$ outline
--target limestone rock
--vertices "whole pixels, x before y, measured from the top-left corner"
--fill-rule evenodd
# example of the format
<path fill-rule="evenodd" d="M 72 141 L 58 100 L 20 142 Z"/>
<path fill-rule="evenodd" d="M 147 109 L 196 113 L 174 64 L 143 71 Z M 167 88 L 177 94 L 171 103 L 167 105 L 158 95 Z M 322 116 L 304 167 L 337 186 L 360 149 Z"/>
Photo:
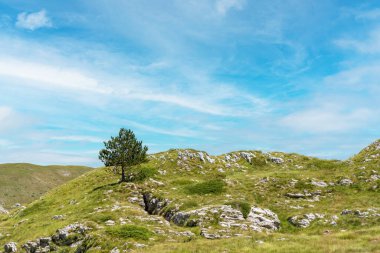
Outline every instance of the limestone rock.
<path fill-rule="evenodd" d="M 269 159 L 271 162 L 278 164 L 280 164 L 284 163 L 284 160 L 282 158 L 278 157 L 270 156 Z"/>
<path fill-rule="evenodd" d="M 0 205 L 0 214 L 8 214 L 9 212 L 4 208 Z"/>
<path fill-rule="evenodd" d="M 322 181 L 318 181 L 312 180 L 311 184 L 318 187 L 327 187 L 328 185 L 326 182 Z"/>
<path fill-rule="evenodd" d="M 352 180 L 345 178 L 343 179 L 342 179 L 337 183 L 343 186 L 348 186 L 353 184 Z"/>
<path fill-rule="evenodd" d="M 263 209 L 256 207 L 252 207 L 250 212 L 248 215 L 247 220 L 251 222 L 251 223 L 250 227 L 254 230 L 256 230 L 261 231 L 263 227 L 264 228 L 271 230 L 278 230 L 280 226 L 280 221 L 278 217 L 275 213 L 268 209 Z"/>
<path fill-rule="evenodd" d="M 68 246 L 73 244 L 83 239 L 86 232 L 89 228 L 79 223 L 75 223 L 67 226 L 61 229 L 58 229 L 54 235 L 52 237 L 52 241 L 56 244 L 60 246 Z"/>
<path fill-rule="evenodd" d="M 17 252 L 17 244 L 14 242 L 10 242 L 4 245 L 4 252 L 6 253 L 10 253 Z"/>

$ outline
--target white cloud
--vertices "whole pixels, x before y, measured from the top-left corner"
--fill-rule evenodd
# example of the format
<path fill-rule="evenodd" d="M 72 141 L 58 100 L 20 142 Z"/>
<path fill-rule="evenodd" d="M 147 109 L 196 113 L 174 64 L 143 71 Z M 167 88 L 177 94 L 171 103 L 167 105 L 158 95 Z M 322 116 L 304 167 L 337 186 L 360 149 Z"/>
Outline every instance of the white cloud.
<path fill-rule="evenodd" d="M 123 121 L 130 126 L 135 127 L 142 130 L 150 132 L 156 133 L 173 136 L 188 137 L 194 137 L 198 135 L 198 133 L 192 130 L 186 129 L 164 129 L 143 124 L 137 122 L 129 121 Z"/>
<path fill-rule="evenodd" d="M 324 84 L 328 87 L 338 87 L 342 89 L 350 88 L 352 90 L 366 90 L 372 92 L 380 92 L 380 66 L 378 62 L 366 64 L 357 67 L 353 67 L 337 73 L 335 75 L 327 76 L 324 80 Z M 366 98 L 368 101 L 369 97 Z"/>
<path fill-rule="evenodd" d="M 243 7 L 245 3 L 245 0 L 218 0 L 216 3 L 216 10 L 220 15 L 224 15 L 231 9 L 241 10 Z"/>
<path fill-rule="evenodd" d="M 288 115 L 281 119 L 280 122 L 281 124 L 294 130 L 299 131 L 316 134 L 317 133 L 323 134 L 332 132 L 336 132 L 340 133 L 360 127 L 366 125 L 372 114 L 368 109 L 355 109 L 351 111 L 347 112 L 341 109 L 337 108 L 325 107 L 326 108 L 308 109 Z"/>
<path fill-rule="evenodd" d="M 24 121 L 24 119 L 21 119 L 20 115 L 17 114 L 11 107 L 5 106 L 0 106 L 0 123 L 1 121 L 0 128 L 0 132 L 3 131 L 5 131 L 15 129 L 21 125 Z"/>
<path fill-rule="evenodd" d="M 369 34 L 367 38 L 359 40 L 357 39 L 339 39 L 335 41 L 335 44 L 340 47 L 346 49 L 352 49 L 357 51 L 361 53 L 380 53 L 380 27 L 376 27 L 378 28 L 372 30 Z"/>
<path fill-rule="evenodd" d="M 50 140 L 66 141 L 81 142 L 86 142 L 101 143 L 104 141 L 103 139 L 91 136 L 86 136 L 72 135 L 68 135 L 66 136 L 54 136 L 50 137 Z"/>
<path fill-rule="evenodd" d="M 0 122 L 4 122 L 6 119 L 7 118 L 12 114 L 12 109 L 9 107 L 5 106 L 1 106 L 0 109 Z"/>
<path fill-rule="evenodd" d="M 88 76 L 76 70 L 50 66 L 48 65 L 32 62 L 24 61 L 20 59 L 0 58 L 0 75 L 31 80 L 36 82 L 26 82 L 25 85 L 37 85 L 46 88 L 61 88 L 82 91 L 89 91 L 99 93 L 110 93 L 111 89 L 100 86 L 98 80 Z"/>
<path fill-rule="evenodd" d="M 17 15 L 16 27 L 22 28 L 30 30 L 34 30 L 45 27 L 49 27 L 53 26 L 51 21 L 47 15 L 45 10 L 42 10 L 38 12 L 30 13 L 23 12 Z"/>

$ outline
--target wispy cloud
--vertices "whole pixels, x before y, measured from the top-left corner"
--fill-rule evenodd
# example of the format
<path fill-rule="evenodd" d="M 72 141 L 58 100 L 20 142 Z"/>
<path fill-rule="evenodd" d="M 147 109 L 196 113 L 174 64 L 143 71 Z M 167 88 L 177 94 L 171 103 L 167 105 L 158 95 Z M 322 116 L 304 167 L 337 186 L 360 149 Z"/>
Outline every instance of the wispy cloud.
<path fill-rule="evenodd" d="M 48 139 L 53 140 L 61 141 L 76 142 L 87 142 L 100 143 L 105 140 L 100 138 L 92 136 L 88 136 L 72 135 L 67 135 L 65 136 L 52 136 Z"/>
<path fill-rule="evenodd" d="M 245 0 L 217 0 L 215 6 L 216 4 L 216 9 L 219 14 L 224 15 L 230 10 L 232 9 L 241 10 L 243 7 L 245 3 Z"/>
<path fill-rule="evenodd" d="M 189 129 L 164 129 L 157 127 L 151 126 L 146 124 L 142 124 L 137 122 L 126 120 L 123 122 L 130 127 L 136 128 L 142 130 L 154 133 L 158 133 L 160 134 L 173 136 L 186 137 L 195 137 L 199 135 L 197 132 Z"/>
<path fill-rule="evenodd" d="M 52 23 L 45 10 L 40 10 L 42 11 L 29 13 L 25 12 L 18 14 L 16 23 L 16 27 L 31 30 L 33 30 L 31 31 L 45 27 L 51 27 Z"/>
<path fill-rule="evenodd" d="M 0 134 L 5 131 L 14 130 L 20 127 L 24 123 L 27 121 L 21 117 L 21 115 L 14 111 L 11 107 L 7 106 L 0 106 L 0 123 L 1 121 L 0 128 Z"/>
<path fill-rule="evenodd" d="M 368 109 L 355 109 L 352 111 L 346 112 L 337 108 L 315 108 L 297 112 L 286 116 L 282 119 L 281 119 L 280 123 L 296 131 L 305 132 L 315 134 L 322 134 L 334 132 L 341 133 L 358 128 L 366 125 L 372 114 Z"/>
<path fill-rule="evenodd" d="M 349 49 L 357 51 L 360 53 L 370 53 L 368 54 L 376 53 L 380 53 L 380 27 L 378 27 L 372 30 L 371 30 L 367 38 L 365 38 L 357 39 L 355 36 L 355 39 L 348 38 L 344 38 L 336 40 L 335 43 L 338 46 L 345 49 Z"/>
<path fill-rule="evenodd" d="M 110 88 L 100 86 L 97 80 L 83 74 L 77 70 L 51 66 L 34 62 L 26 62 L 18 59 L 0 58 L 0 75 L 13 77 L 17 78 L 26 79 L 34 82 L 25 82 L 26 86 L 29 84 L 51 89 L 60 88 L 83 91 L 86 91 L 102 93 L 110 93 Z"/>

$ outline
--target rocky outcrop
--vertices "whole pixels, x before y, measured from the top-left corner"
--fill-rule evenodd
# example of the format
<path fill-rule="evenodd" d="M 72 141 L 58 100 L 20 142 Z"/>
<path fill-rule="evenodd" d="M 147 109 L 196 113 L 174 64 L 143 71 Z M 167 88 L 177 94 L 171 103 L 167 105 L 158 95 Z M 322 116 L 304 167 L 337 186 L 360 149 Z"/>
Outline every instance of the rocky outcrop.
<path fill-rule="evenodd" d="M 187 161 L 193 159 L 195 159 L 204 163 L 208 162 L 209 163 L 215 163 L 215 159 L 209 156 L 207 153 L 198 151 L 196 152 L 189 150 L 184 150 L 182 151 L 178 151 L 178 159 L 183 161 Z"/>
<path fill-rule="evenodd" d="M 144 193 L 143 195 L 143 199 L 145 207 L 144 206 L 145 211 L 149 213 L 150 214 L 156 214 L 154 215 L 161 214 L 162 210 L 171 202 L 167 199 L 162 199 L 155 197 L 150 193 Z"/>
<path fill-rule="evenodd" d="M 328 185 L 326 182 L 322 181 L 313 180 L 312 179 L 311 184 L 318 187 L 327 187 Z"/>
<path fill-rule="evenodd" d="M 71 245 L 83 239 L 87 230 L 89 230 L 89 228 L 79 223 L 75 223 L 67 226 L 61 229 L 58 229 L 56 233 L 51 237 L 52 241 L 57 245 L 62 246 L 66 246 Z"/>
<path fill-rule="evenodd" d="M 341 215 L 349 215 L 356 216 L 360 218 L 378 217 L 380 217 L 380 214 L 379 209 L 375 208 L 368 208 L 370 209 L 362 210 L 352 210 L 346 209 L 341 212 Z"/>
<path fill-rule="evenodd" d="M 334 215 L 329 218 L 327 218 L 325 214 L 313 213 L 310 213 L 306 214 L 293 216 L 288 218 L 288 221 L 293 225 L 297 227 L 304 228 L 308 227 L 315 221 L 320 221 L 324 224 L 329 224 L 334 226 L 337 225 L 336 221 L 338 220 L 338 216 Z"/>
<path fill-rule="evenodd" d="M 348 186 L 353 184 L 352 180 L 351 180 L 347 178 L 343 178 L 345 179 L 341 179 L 338 183 L 340 185 L 344 186 Z"/>
<path fill-rule="evenodd" d="M 6 253 L 10 253 L 17 252 L 17 244 L 14 242 L 10 242 L 4 245 L 4 252 Z"/>
<path fill-rule="evenodd" d="M 58 229 L 55 234 L 50 237 L 43 237 L 38 239 L 34 241 L 29 241 L 25 243 L 22 247 L 26 253 L 35 253 L 39 252 L 40 253 L 47 252 L 56 251 L 58 247 L 63 246 L 69 246 L 73 248 L 77 248 L 76 252 L 81 252 L 81 243 L 85 240 L 86 232 L 90 229 L 82 224 L 78 223 L 74 223 L 67 226 L 61 229 Z M 4 250 L 7 246 L 8 250 L 12 247 L 12 243 L 9 243 L 4 246 Z M 17 252 L 15 251 L 5 251 L 6 252 Z M 13 245 L 13 249 L 17 246 Z"/>
<path fill-rule="evenodd" d="M 170 221 L 179 226 L 185 226 L 192 227 L 197 226 L 201 227 L 203 232 L 201 233 L 204 237 L 212 239 L 219 238 L 218 236 L 212 235 L 206 231 L 209 226 L 216 223 L 222 228 L 235 228 L 243 230 L 261 231 L 266 230 L 277 230 L 280 226 L 280 221 L 277 215 L 268 209 L 264 209 L 257 207 L 252 207 L 246 219 L 244 217 L 241 211 L 234 208 L 229 205 L 208 206 L 198 209 L 187 211 L 179 211 L 178 208 L 166 209 L 170 201 L 166 199 L 161 199 L 154 197 L 150 192 L 143 195 L 145 206 L 145 210 L 150 214 L 160 214 L 168 221 Z"/>
<path fill-rule="evenodd" d="M 269 159 L 269 161 L 274 162 L 272 163 L 280 164 L 284 163 L 284 160 L 282 158 L 278 157 L 270 156 Z"/>

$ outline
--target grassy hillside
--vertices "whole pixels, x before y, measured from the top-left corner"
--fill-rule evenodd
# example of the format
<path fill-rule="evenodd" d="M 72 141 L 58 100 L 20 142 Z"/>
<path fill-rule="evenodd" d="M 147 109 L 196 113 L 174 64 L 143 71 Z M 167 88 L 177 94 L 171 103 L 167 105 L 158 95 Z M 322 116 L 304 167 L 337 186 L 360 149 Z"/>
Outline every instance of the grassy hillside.
<path fill-rule="evenodd" d="M 15 241 L 19 248 L 28 241 L 32 240 L 42 247 L 37 238 L 48 237 L 53 240 L 46 248 L 60 252 L 121 252 L 125 250 L 136 252 L 380 252 L 380 158 L 380 142 L 376 142 L 348 161 L 321 160 L 296 154 L 288 154 L 279 152 L 265 153 L 258 151 L 241 151 L 215 157 L 195 150 L 172 150 L 150 156 L 149 162 L 134 168 L 130 174 L 130 183 L 117 184 L 118 176 L 112 174 L 111 169 L 103 168 L 91 171 L 51 191 L 22 210 L 15 210 L 9 216 L 3 215 L 0 222 L 0 245 Z"/>
<path fill-rule="evenodd" d="M 2 205 L 6 208 L 9 208 L 16 203 L 25 204 L 29 203 L 38 198 L 54 187 L 55 187 L 75 178 L 82 174 L 91 170 L 91 168 L 82 166 L 41 166 L 24 163 L 19 163 L 17 164 L 0 164 L 0 205 Z"/>

